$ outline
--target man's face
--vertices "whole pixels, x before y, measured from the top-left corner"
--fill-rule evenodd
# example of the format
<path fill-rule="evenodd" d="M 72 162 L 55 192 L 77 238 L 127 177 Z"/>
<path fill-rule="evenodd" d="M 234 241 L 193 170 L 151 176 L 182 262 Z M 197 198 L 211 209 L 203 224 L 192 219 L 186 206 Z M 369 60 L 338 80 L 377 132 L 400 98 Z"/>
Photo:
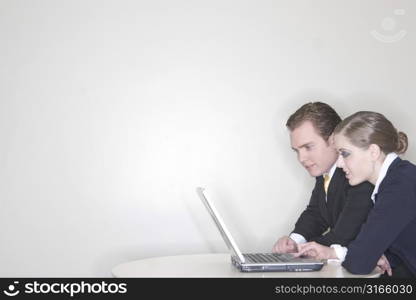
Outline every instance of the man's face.
<path fill-rule="evenodd" d="M 306 121 L 290 132 L 291 147 L 297 154 L 298 161 L 304 166 L 311 176 L 316 177 L 328 172 L 337 160 L 338 154 L 334 146 L 333 139 L 331 136 L 327 142 L 321 137 L 313 125 L 310 121 Z"/>

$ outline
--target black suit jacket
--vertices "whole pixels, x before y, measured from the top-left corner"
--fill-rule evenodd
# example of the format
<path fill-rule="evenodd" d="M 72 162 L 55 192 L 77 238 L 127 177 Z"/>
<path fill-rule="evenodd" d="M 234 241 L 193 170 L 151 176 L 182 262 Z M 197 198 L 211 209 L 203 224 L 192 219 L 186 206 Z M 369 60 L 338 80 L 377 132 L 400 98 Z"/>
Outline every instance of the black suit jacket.
<path fill-rule="evenodd" d="M 359 232 L 362 224 L 366 221 L 367 216 L 373 205 L 371 196 L 374 186 L 367 182 L 362 183 L 356 186 L 350 186 L 344 172 L 338 167 L 332 177 L 328 190 L 327 201 L 323 181 L 323 176 L 316 177 L 316 183 L 311 195 L 310 202 L 297 221 L 293 232 L 300 234 L 308 241 L 315 241 L 323 245 L 339 244 L 346 247 L 356 236 Z"/>

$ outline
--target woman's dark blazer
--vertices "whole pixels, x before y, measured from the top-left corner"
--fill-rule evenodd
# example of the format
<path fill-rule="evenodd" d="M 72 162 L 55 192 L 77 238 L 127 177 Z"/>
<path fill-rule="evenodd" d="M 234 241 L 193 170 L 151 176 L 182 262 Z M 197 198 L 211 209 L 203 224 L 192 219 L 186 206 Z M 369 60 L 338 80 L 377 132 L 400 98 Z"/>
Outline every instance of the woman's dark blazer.
<path fill-rule="evenodd" d="M 384 254 L 393 265 L 399 263 L 404 264 L 416 277 L 416 166 L 409 162 L 398 157 L 392 163 L 389 167 L 385 177 L 379 186 L 374 206 L 369 215 L 367 221 L 363 226 L 356 239 L 350 243 L 345 261 L 343 262 L 343 266 L 352 273 L 361 274 L 369 274 L 376 266 L 378 259 Z"/>

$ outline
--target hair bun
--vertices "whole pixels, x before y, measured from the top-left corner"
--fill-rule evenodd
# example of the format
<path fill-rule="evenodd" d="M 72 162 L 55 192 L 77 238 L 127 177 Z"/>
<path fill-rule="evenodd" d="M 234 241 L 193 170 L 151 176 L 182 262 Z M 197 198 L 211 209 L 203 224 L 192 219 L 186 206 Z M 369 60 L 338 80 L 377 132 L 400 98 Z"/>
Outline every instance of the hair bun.
<path fill-rule="evenodd" d="M 408 140 L 407 135 L 403 132 L 399 131 L 398 134 L 398 140 L 396 152 L 398 154 L 402 154 L 407 151 L 408 145 Z"/>

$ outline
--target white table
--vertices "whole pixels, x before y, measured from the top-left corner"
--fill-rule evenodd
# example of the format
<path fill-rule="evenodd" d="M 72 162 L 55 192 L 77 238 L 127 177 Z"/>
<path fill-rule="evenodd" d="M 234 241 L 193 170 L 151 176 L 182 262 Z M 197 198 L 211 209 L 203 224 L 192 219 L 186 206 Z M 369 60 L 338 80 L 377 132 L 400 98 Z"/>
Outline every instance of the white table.
<path fill-rule="evenodd" d="M 366 275 L 355 275 L 350 273 L 338 263 L 334 262 L 327 262 L 320 271 L 308 272 L 241 272 L 232 265 L 229 253 L 222 254 L 200 254 L 172 256 L 150 258 L 138 260 L 121 264 L 112 269 L 113 276 L 118 277 L 191 277 L 263 277 L 276 278 L 280 277 L 285 278 L 327 278 L 331 277 L 342 278 L 355 277 L 368 278 L 381 276 L 377 269 L 370 274 Z"/>

